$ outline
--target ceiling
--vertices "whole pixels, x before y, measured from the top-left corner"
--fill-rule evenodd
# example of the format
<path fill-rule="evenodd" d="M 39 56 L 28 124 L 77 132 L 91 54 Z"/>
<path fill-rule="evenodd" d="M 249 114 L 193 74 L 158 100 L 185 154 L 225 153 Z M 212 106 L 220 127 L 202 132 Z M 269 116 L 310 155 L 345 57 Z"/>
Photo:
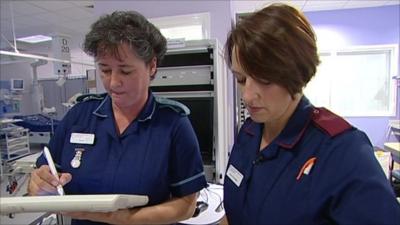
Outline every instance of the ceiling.
<path fill-rule="evenodd" d="M 94 14 L 93 7 L 93 0 L 85 1 L 78 0 L 74 1 L 37 0 L 33 1 L 7 0 L 0 0 L 1 15 L 1 47 L 3 50 L 6 46 L 11 47 L 4 38 L 12 42 L 14 41 L 13 28 L 14 27 L 16 38 L 39 34 L 46 35 L 64 34 L 73 37 L 77 36 L 81 37 L 84 33 L 88 31 L 91 23 L 97 18 Z"/>
<path fill-rule="evenodd" d="M 94 11 L 95 0 L 70 0 L 66 1 L 52 0 L 41 0 L 29 1 L 11 0 L 0 0 L 1 15 L 1 35 L 0 48 L 10 50 L 14 39 L 14 33 L 17 38 L 31 35 L 44 34 L 42 35 L 62 34 L 81 38 L 89 29 L 90 24 L 97 18 Z M 400 4 L 400 0 L 338 0 L 334 1 L 326 0 L 286 0 L 281 2 L 289 2 L 305 11 L 327 10 L 366 7 L 371 7 Z M 232 0 L 232 7 L 235 12 L 249 12 L 262 7 L 264 5 L 275 1 L 257 1 L 253 0 L 249 1 L 240 1 Z M 24 45 L 18 43 L 18 46 Z"/>
<path fill-rule="evenodd" d="M 239 1 L 233 0 L 233 7 L 237 13 L 250 12 L 261 8 L 267 4 L 274 2 L 281 2 L 288 3 L 292 5 L 296 6 L 303 11 L 312 11 L 329 10 L 348 9 L 353 8 L 374 7 L 390 5 L 400 4 L 400 0 L 271 0 L 265 1 L 255 0 Z"/>

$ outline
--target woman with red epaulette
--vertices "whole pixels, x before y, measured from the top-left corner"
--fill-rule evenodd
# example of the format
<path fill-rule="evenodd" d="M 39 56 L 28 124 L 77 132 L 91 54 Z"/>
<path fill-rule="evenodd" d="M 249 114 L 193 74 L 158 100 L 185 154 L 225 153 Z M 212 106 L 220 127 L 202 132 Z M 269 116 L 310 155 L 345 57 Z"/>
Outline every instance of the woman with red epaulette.
<path fill-rule="evenodd" d="M 400 224 L 400 206 L 391 187 L 374 155 L 373 148 L 366 134 L 351 125 L 342 118 L 324 108 L 317 108 L 303 95 L 302 90 L 314 75 L 319 61 L 314 32 L 304 15 L 293 7 L 281 4 L 274 4 L 252 14 L 240 21 L 230 33 L 226 43 L 227 61 L 239 85 L 245 104 L 250 116 L 241 128 L 231 153 L 224 182 L 224 203 L 227 221 L 231 224 L 352 224 Z"/>

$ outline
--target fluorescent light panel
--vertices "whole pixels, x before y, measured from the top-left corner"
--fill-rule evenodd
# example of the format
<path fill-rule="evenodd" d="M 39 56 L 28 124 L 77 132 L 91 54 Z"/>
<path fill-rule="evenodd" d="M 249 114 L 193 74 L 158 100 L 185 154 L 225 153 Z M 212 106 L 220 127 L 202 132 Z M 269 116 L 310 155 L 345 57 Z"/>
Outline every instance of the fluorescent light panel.
<path fill-rule="evenodd" d="M 0 50 L 0 55 L 4 55 L 21 57 L 25 58 L 36 59 L 41 59 L 49 61 L 59 62 L 66 63 L 70 63 L 84 65 L 90 66 L 94 67 L 95 65 L 92 63 L 87 63 L 79 61 L 80 62 L 75 61 L 71 61 L 58 59 L 49 57 L 46 57 L 38 55 L 23 53 L 6 51 Z"/>
<path fill-rule="evenodd" d="M 34 35 L 32 36 L 25 37 L 19 38 L 17 38 L 18 41 L 30 43 L 35 44 L 33 43 L 38 43 L 52 40 L 52 38 L 48 36 L 42 35 Z"/>

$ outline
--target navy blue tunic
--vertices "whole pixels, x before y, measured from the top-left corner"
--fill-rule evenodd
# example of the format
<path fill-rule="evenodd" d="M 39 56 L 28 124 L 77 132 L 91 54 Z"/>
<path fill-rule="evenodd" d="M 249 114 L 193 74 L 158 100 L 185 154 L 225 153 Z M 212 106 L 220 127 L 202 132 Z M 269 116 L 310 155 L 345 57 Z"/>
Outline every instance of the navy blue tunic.
<path fill-rule="evenodd" d="M 265 149 L 259 151 L 263 125 L 247 119 L 239 133 L 228 163 L 227 175 L 224 182 L 224 204 L 229 225 L 240 224 L 351 224 L 400 224 L 400 205 L 396 200 L 394 193 L 379 164 L 374 156 L 373 148 L 368 138 L 364 133 L 349 125 L 346 121 L 325 109 L 313 107 L 304 96 L 284 129 Z"/>
<path fill-rule="evenodd" d="M 159 204 L 173 197 L 182 197 L 199 191 L 207 185 L 204 174 L 198 142 L 184 107 L 177 106 L 176 102 L 154 97 L 149 91 L 149 98 L 144 108 L 137 118 L 127 128 L 121 135 L 117 135 L 115 122 L 112 110 L 111 99 L 107 94 L 97 99 L 89 99 L 75 105 L 62 120 L 50 142 L 49 147 L 55 162 L 61 166 L 63 172 L 72 173 L 72 180 L 64 187 L 66 194 L 134 194 L 147 195 L 149 199 L 149 205 Z M 70 138 L 72 133 L 84 133 L 95 134 L 95 141 L 93 145 L 71 143 Z M 84 148 L 79 168 L 72 168 L 71 162 L 79 148 Z M 43 156 L 38 159 L 37 166 L 47 163 Z M 82 224 L 100 224 L 87 221 L 81 221 Z M 78 225 L 78 220 L 73 222 Z"/>

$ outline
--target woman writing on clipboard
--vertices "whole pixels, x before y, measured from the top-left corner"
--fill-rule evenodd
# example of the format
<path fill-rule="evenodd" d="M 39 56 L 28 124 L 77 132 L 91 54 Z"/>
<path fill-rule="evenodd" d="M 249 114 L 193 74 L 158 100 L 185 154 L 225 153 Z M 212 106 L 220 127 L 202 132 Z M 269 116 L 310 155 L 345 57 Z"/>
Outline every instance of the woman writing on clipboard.
<path fill-rule="evenodd" d="M 192 217 L 196 203 L 196 193 L 206 186 L 198 143 L 193 129 L 188 118 L 188 109 L 180 103 L 155 97 L 150 90 L 149 86 L 166 51 L 166 40 L 157 28 L 137 12 L 124 12 L 118 11 L 102 17 L 92 25 L 91 30 L 85 37 L 84 51 L 95 58 L 100 76 L 107 93 L 100 95 L 85 97 L 70 110 L 59 125 L 49 144 L 52 157 L 56 164 L 60 165 L 60 180 L 52 175 L 43 156 L 37 160 L 38 169 L 34 170 L 29 185 L 29 194 L 34 195 L 44 195 L 55 194 L 57 185 L 62 184 L 66 194 L 126 194 L 147 195 L 150 202 L 143 208 L 125 209 L 107 213 L 87 212 L 68 213 L 73 219 L 72 224 L 170 224 Z"/>

